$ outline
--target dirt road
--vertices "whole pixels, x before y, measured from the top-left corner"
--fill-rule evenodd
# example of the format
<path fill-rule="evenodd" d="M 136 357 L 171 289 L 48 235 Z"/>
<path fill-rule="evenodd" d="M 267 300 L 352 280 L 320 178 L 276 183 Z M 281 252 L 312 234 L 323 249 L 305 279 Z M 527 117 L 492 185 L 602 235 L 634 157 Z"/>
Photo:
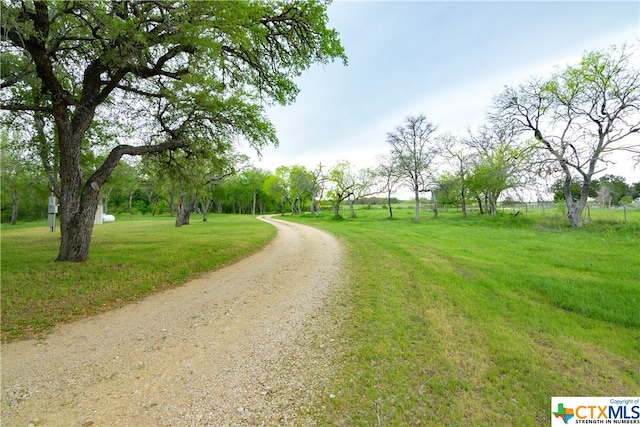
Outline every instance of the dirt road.
<path fill-rule="evenodd" d="M 337 241 L 325 233 L 308 227 L 262 217 L 278 228 L 278 236 L 263 250 L 231 266 L 206 275 L 179 288 L 151 296 L 139 302 L 95 317 L 59 327 L 45 339 L 16 342 L 2 346 L 2 426 L 61 426 L 264 425 L 308 425 L 314 422 L 314 396 L 325 391 L 321 384 L 331 375 L 333 350 L 331 324 L 325 305 L 331 289 L 338 283 L 342 253 Z"/>

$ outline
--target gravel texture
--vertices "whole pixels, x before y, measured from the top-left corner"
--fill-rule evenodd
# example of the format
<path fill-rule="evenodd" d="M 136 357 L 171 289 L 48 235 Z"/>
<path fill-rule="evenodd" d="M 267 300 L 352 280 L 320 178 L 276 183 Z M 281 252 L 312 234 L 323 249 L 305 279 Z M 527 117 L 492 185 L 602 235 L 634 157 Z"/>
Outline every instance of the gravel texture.
<path fill-rule="evenodd" d="M 235 264 L 208 274 L 179 288 L 150 296 L 139 302 L 87 319 L 57 327 L 46 339 L 14 342 L 2 346 L 2 426 L 119 426 L 207 425 L 216 426 L 267 425 L 315 425 L 319 402 L 332 398 L 330 386 L 338 342 L 334 333 L 339 329 L 339 320 L 332 317 L 328 308 L 332 290 L 339 284 L 342 251 L 337 241 L 326 233 L 306 226 L 260 217 L 278 228 L 277 237 L 261 251 Z"/>

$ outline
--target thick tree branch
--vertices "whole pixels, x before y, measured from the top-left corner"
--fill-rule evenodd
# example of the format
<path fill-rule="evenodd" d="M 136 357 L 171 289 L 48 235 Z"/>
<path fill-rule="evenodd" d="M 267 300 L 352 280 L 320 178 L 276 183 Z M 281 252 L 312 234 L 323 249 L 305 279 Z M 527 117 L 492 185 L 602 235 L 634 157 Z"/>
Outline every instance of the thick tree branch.
<path fill-rule="evenodd" d="M 0 109 L 10 111 L 37 111 L 51 113 L 52 111 L 51 107 L 46 107 L 34 105 L 18 104 L 6 104 L 4 105 L 0 105 Z"/>
<path fill-rule="evenodd" d="M 99 187 L 103 186 L 112 172 L 118 164 L 121 158 L 125 155 L 138 156 L 148 154 L 154 154 L 169 150 L 174 150 L 183 147 L 187 145 L 181 137 L 177 136 L 170 139 L 163 143 L 152 145 L 132 146 L 134 145 L 119 145 L 112 150 L 107 158 L 97 171 L 88 179 L 85 185 L 86 190 L 96 185 Z"/>
<path fill-rule="evenodd" d="M 126 85 L 120 85 L 120 84 L 115 87 L 126 92 L 129 92 L 151 98 L 164 99 L 164 95 L 154 92 L 150 92 L 146 91 Z"/>

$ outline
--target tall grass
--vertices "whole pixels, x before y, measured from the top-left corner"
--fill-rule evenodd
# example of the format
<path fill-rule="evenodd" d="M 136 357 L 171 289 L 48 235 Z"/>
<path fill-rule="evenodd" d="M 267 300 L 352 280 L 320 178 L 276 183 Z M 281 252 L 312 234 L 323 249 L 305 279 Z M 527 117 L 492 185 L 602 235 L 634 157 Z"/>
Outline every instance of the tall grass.
<path fill-rule="evenodd" d="M 503 215 L 493 218 L 449 214 L 415 223 L 406 211 L 396 211 L 396 220 L 389 221 L 384 210 L 361 210 L 355 220 L 333 221 L 331 214 L 290 218 L 331 231 L 342 239 L 350 250 L 348 281 L 337 309 L 346 311 L 344 364 L 336 371 L 335 398 L 326 397 L 318 405 L 329 408 L 322 421 L 336 425 L 549 425 L 551 396 L 579 396 L 640 395 L 640 214 L 635 211 L 630 225 L 603 219 L 575 231 L 566 227 L 562 218 L 537 214 Z"/>
<path fill-rule="evenodd" d="M 51 233 L 45 223 L 32 223 L 12 227 L 2 226 L 1 267 L 2 340 L 37 336 L 58 323 L 101 312 L 156 291 L 179 285 L 204 272 L 231 263 L 265 245 L 275 234 L 274 228 L 249 216 L 231 215 L 213 215 L 208 222 L 193 221 L 192 225 L 175 228 L 174 219 L 167 217 L 145 217 L 130 219 L 118 218 L 117 222 L 94 226 L 89 261 L 82 263 L 54 263 L 59 247 L 60 232 Z"/>

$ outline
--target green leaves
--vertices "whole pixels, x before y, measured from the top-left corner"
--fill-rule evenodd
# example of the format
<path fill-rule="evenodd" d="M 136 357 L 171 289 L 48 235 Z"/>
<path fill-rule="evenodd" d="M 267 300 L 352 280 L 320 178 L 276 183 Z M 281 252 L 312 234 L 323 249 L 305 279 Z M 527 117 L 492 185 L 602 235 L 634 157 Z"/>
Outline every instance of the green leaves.
<path fill-rule="evenodd" d="M 50 2 L 41 4 L 46 8 L 45 20 L 36 20 L 36 12 L 23 13 L 20 5 L 8 5 L 3 12 L 3 29 L 14 36 L 3 40 L 3 46 L 14 52 L 25 52 L 29 58 L 40 54 L 43 68 L 49 67 L 54 72 L 44 84 L 46 94 L 55 99 L 61 90 L 68 91 L 76 101 L 67 101 L 93 110 L 112 94 L 111 102 L 118 102 L 118 94 L 127 93 L 143 102 L 138 104 L 141 111 L 148 110 L 148 102 L 158 97 L 172 102 L 195 101 L 201 106 L 200 110 L 216 116 L 220 109 L 220 98 L 230 105 L 246 104 L 243 111 L 255 118 L 258 114 L 246 105 L 288 104 L 295 99 L 298 89 L 293 79 L 315 62 L 325 63 L 336 58 L 347 61 L 335 31 L 327 28 L 326 3 L 315 1 L 245 2 L 146 2 L 116 3 L 96 1 L 92 2 Z M 25 49 L 19 40 L 28 40 L 38 34 L 44 37 L 42 48 Z M 254 134 L 252 139 L 262 144 L 267 140 L 273 142 L 272 134 L 260 139 Z M 212 91 L 218 107 L 203 98 Z M 18 69 L 18 55 L 7 57 L 15 63 L 10 69 Z M 255 129 L 271 133 L 270 127 L 261 123 Z M 41 80 L 44 71 L 31 70 Z"/>
<path fill-rule="evenodd" d="M 326 2 L 317 1 L 201 1 L 119 2 L 100 0 L 89 2 L 49 1 L 24 1 L 3 4 L 1 49 L 9 52 L 10 73 L 3 77 L 2 86 L 14 89 L 0 92 L 0 105 L 12 111 L 43 111 L 54 122 L 60 158 L 62 248 L 58 260 L 85 260 L 88 256 L 88 243 L 80 245 L 71 242 L 89 242 L 91 218 L 96 205 L 97 192 L 84 191 L 104 184 L 124 154 L 141 155 L 168 151 L 169 159 L 220 159 L 232 154 L 231 149 L 238 138 L 246 139 L 258 151 L 268 144 L 277 144 L 275 130 L 264 114 L 265 105 L 291 103 L 298 93 L 294 78 L 314 63 L 346 58 L 335 31 L 327 28 Z M 90 148 L 83 141 L 92 124 L 101 117 L 108 117 L 119 131 L 135 121 L 135 131 L 112 143 L 112 149 L 87 182 L 83 182 L 80 164 Z M 87 224 L 81 230 L 74 225 Z"/>

